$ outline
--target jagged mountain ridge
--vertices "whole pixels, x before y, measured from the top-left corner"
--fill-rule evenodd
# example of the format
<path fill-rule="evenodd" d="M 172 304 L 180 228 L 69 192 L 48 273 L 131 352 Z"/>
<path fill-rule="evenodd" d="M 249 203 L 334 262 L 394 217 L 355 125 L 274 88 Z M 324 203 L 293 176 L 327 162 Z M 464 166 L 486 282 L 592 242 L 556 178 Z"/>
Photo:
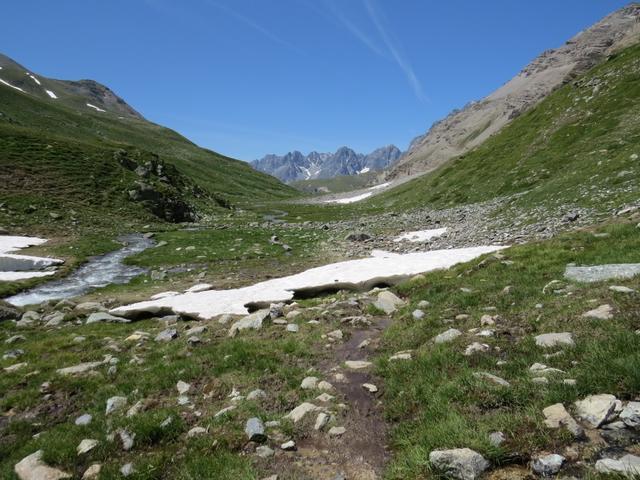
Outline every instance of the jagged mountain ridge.
<path fill-rule="evenodd" d="M 546 51 L 536 58 L 516 76 L 486 98 L 467 104 L 464 108 L 454 111 L 441 121 L 434 123 L 428 132 L 412 141 L 406 153 L 394 166 L 388 175 L 390 179 L 429 172 L 451 159 L 479 146 L 488 138 L 499 131 L 512 120 L 537 104 L 557 88 L 603 61 L 608 55 L 637 41 L 640 37 L 640 4 L 634 3 L 618 10 L 572 38 L 559 48 Z"/>
<path fill-rule="evenodd" d="M 306 156 L 298 151 L 293 151 L 281 156 L 270 154 L 251 163 L 255 169 L 274 176 L 287 183 L 303 180 L 318 179 L 326 179 L 341 176 L 355 175 L 372 171 L 380 171 L 390 167 L 401 157 L 402 153 L 395 145 L 390 145 L 376 149 L 368 154 L 357 153 L 349 147 L 341 147 L 334 153 L 321 153 L 313 151 Z"/>

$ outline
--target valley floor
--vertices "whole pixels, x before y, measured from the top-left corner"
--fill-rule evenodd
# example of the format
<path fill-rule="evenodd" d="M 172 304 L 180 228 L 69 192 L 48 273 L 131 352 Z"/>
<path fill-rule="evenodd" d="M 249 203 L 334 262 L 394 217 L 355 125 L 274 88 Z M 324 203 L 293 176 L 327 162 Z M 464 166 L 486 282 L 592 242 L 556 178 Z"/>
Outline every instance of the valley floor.
<path fill-rule="evenodd" d="M 287 223 L 273 223 L 273 217 L 196 230 L 174 230 L 155 234 L 158 245 L 127 260 L 150 270 L 127 286 L 110 286 L 78 299 L 47 303 L 15 321 L 0 322 L 3 345 L 0 410 L 0 477 L 15 478 L 15 465 L 40 450 L 19 468 L 51 468 L 77 478 L 196 479 L 204 478 L 353 479 L 415 479 L 435 477 L 444 470 L 454 477 L 527 478 L 561 462 L 563 474 L 597 479 L 607 467 L 625 469 L 629 462 L 615 463 L 623 454 L 638 455 L 640 371 L 640 277 L 584 283 L 564 278 L 567 264 L 640 263 L 639 210 L 630 208 L 607 221 L 613 212 L 557 211 L 542 221 L 513 218 L 506 199 L 468 207 L 322 223 L 297 221 L 290 211 Z M 210 282 L 217 288 L 235 287 L 281 276 L 335 260 L 365 256 L 377 248 L 403 252 L 485 243 L 500 242 L 516 246 L 446 270 L 420 275 L 393 288 L 363 292 L 335 292 L 271 308 L 254 327 L 228 335 L 239 316 L 223 316 L 210 321 L 197 321 L 172 315 L 123 323 L 100 312 L 165 290 L 182 290 L 196 283 Z M 393 241 L 402 231 L 447 227 L 445 234 L 425 244 Z M 567 417 L 553 424 L 547 407 L 564 405 Z M 54 245 L 50 250 L 38 246 L 40 253 L 62 254 L 69 246 Z M 582 399 L 607 394 L 590 400 L 601 408 L 586 413 Z M 441 455 L 433 451 L 465 448 Z M 3 306 L 2 314 L 11 317 L 11 309 Z M 19 287 L 4 286 L 6 293 Z"/>

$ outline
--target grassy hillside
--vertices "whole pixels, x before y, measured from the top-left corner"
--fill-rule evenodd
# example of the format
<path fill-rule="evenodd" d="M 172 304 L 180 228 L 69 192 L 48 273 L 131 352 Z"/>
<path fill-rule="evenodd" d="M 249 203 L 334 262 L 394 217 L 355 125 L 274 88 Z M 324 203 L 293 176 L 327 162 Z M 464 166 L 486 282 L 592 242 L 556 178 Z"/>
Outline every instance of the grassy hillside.
<path fill-rule="evenodd" d="M 140 212 L 139 206 L 131 204 L 127 197 L 127 190 L 136 179 L 136 175 L 126 169 L 118 159 L 118 152 L 124 151 L 143 162 L 148 158 L 154 158 L 170 167 L 175 165 L 178 176 L 189 192 L 182 192 L 193 201 L 193 191 L 202 190 L 201 207 L 208 203 L 213 209 L 222 204 L 245 204 L 247 198 L 261 200 L 289 198 L 296 195 L 296 191 L 274 178 L 255 171 L 247 164 L 199 147 L 173 131 L 140 119 L 89 111 L 85 112 L 0 85 L 0 176 L 5 186 L 0 195 L 0 203 L 7 202 L 20 210 L 26 204 L 32 204 L 41 209 L 57 208 L 85 212 L 95 208 L 97 213 L 125 216 L 131 212 Z M 207 196 L 220 201 L 207 202 Z"/>
<path fill-rule="evenodd" d="M 399 210 L 421 206 L 443 207 L 484 201 L 498 196 L 523 193 L 517 202 L 522 206 L 553 202 L 574 204 L 588 207 L 614 205 L 637 199 L 640 182 L 640 137 L 640 46 L 633 46 L 595 68 L 579 79 L 560 88 L 537 106 L 516 120 L 476 149 L 450 162 L 436 171 L 375 197 L 370 203 L 376 209 L 388 208 Z"/>

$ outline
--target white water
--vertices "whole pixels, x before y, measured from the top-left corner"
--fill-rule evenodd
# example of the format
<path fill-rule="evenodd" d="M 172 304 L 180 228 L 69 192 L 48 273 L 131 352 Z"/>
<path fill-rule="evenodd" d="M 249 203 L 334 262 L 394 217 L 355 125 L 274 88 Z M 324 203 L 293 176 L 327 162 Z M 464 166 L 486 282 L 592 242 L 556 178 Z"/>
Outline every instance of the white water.
<path fill-rule="evenodd" d="M 9 303 L 18 306 L 37 304 L 51 300 L 57 300 L 79 296 L 85 294 L 91 290 L 113 284 L 125 284 L 135 277 L 145 272 L 145 269 L 136 266 L 124 265 L 123 260 L 152 246 L 154 242 L 141 235 L 129 235 L 119 239 L 126 244 L 123 248 L 101 256 L 95 257 L 67 277 L 40 285 L 27 291 L 5 299 Z"/>

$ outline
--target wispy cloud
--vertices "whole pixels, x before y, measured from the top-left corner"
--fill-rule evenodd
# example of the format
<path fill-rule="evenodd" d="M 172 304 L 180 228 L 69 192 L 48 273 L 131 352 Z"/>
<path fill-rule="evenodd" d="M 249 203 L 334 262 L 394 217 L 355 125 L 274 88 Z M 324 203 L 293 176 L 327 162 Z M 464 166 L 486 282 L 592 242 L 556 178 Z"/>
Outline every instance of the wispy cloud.
<path fill-rule="evenodd" d="M 374 0 L 363 0 L 364 6 L 370 20 L 377 32 L 383 45 L 382 47 L 368 34 L 354 22 L 349 19 L 331 0 L 325 0 L 324 4 L 331 15 L 327 15 L 312 3 L 308 3 L 307 5 L 317 11 L 330 18 L 344 27 L 363 44 L 374 53 L 380 56 L 396 63 L 403 73 L 417 98 L 421 101 L 428 101 L 421 84 L 410 62 L 403 54 L 400 46 L 400 42 L 396 40 L 385 26 L 383 15 Z"/>
<path fill-rule="evenodd" d="M 214 1 L 208 0 L 208 4 L 215 7 L 230 16 L 241 22 L 275 42 L 292 49 L 300 53 L 303 53 L 301 49 L 295 45 L 285 40 L 270 30 L 257 23 L 256 21 L 224 4 Z"/>
<path fill-rule="evenodd" d="M 404 73 L 417 98 L 422 101 L 426 101 L 427 99 L 424 93 L 421 83 L 417 77 L 410 62 L 401 54 L 398 44 L 385 27 L 383 21 L 382 16 L 377 7 L 374 0 L 363 0 L 370 18 L 376 28 L 388 50 L 395 61 Z"/>

